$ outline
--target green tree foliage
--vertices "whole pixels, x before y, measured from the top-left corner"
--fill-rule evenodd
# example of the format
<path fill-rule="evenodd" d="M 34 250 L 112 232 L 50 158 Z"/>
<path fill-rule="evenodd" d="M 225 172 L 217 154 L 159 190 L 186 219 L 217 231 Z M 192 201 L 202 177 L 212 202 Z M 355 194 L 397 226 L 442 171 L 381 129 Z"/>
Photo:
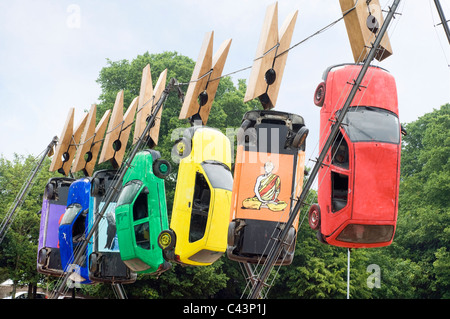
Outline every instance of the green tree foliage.
<path fill-rule="evenodd" d="M 424 115 L 414 122 L 405 125 L 408 134 L 403 140 L 402 163 L 398 226 L 397 231 L 395 256 L 404 259 L 408 259 L 421 269 L 421 276 L 415 285 L 417 298 L 448 298 L 448 281 L 442 280 L 449 277 L 450 272 L 449 268 L 442 268 L 443 261 L 448 259 L 447 249 L 450 245 L 449 235 L 450 231 L 450 139 L 450 104 L 446 104 L 430 113 Z"/>
<path fill-rule="evenodd" d="M 52 174 L 47 171 L 51 161 L 47 158 L 44 162 L 41 170 L 34 180 L 34 185 L 30 188 L 27 196 L 23 198 L 23 203 L 15 212 L 12 216 L 10 226 L 0 247 L 0 281 L 7 279 L 12 279 L 15 284 L 25 285 L 27 284 L 36 285 L 40 278 L 36 271 L 36 257 L 39 233 L 40 213 L 45 184 Z M 12 208 L 15 200 L 38 161 L 32 156 L 25 157 L 15 154 L 13 160 L 8 160 L 1 156 L 0 159 L 0 192 L 1 196 L 0 207 L 0 220 L 3 220 Z"/>

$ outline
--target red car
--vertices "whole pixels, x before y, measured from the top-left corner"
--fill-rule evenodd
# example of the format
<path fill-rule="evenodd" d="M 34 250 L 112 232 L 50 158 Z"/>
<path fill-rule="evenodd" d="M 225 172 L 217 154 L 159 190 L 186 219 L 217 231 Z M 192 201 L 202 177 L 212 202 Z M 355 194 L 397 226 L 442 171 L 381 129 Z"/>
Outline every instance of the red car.
<path fill-rule="evenodd" d="M 392 242 L 396 228 L 400 171 L 401 137 L 402 129 L 399 121 L 396 85 L 393 76 L 381 68 L 370 66 L 355 96 L 318 174 L 318 203 L 311 206 L 309 212 L 309 223 L 311 228 L 317 231 L 317 236 L 320 241 L 331 245 L 352 248 L 365 248 L 387 246 Z M 353 64 L 332 66 L 325 71 L 324 78 L 315 91 L 314 100 L 315 104 L 321 107 L 320 116 L 320 149 L 321 151 L 352 87 L 352 83 L 359 73 L 363 65 Z"/>

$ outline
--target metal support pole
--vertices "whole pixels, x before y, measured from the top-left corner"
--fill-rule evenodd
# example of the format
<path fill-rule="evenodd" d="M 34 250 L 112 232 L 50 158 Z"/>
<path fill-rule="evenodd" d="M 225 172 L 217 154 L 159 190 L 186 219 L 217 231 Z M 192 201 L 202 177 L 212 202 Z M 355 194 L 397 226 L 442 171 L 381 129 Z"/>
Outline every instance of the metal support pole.
<path fill-rule="evenodd" d="M 33 180 L 41 168 L 44 161 L 48 154 L 52 151 L 53 147 L 57 144 L 58 138 L 55 136 L 47 147 L 41 159 L 32 172 L 30 176 L 24 185 L 25 185 L 16 199 L 12 208 L 7 215 L 2 223 L 0 230 L 0 244 L 1 244 L 11 223 L 11 220 L 16 210 L 23 204 L 24 198 L 27 194 L 30 186 L 33 184 Z"/>
<path fill-rule="evenodd" d="M 122 285 L 123 284 L 117 283 L 112 283 L 112 287 L 116 295 L 119 299 L 127 299 L 124 289 Z"/>
<path fill-rule="evenodd" d="M 89 241 L 92 237 L 101 219 L 105 213 L 116 192 L 121 188 L 121 183 L 126 172 L 130 164 L 134 158 L 142 144 L 145 136 L 147 135 L 154 123 L 157 115 L 160 109 L 167 98 L 171 89 L 178 83 L 176 79 L 172 78 L 167 86 L 164 90 L 141 136 L 134 146 L 126 163 L 122 167 L 119 172 L 119 176 L 110 187 L 105 195 L 106 196 L 105 203 L 99 213 L 86 238 L 74 258 L 74 264 L 80 264 L 84 256 L 83 255 Z M 53 300 L 59 296 L 67 283 L 70 273 L 66 273 L 60 285 L 52 297 Z"/>
<path fill-rule="evenodd" d="M 252 288 L 256 283 L 257 282 L 255 274 L 254 269 L 251 264 L 244 262 L 242 262 L 243 267 L 247 275 L 246 282 L 247 280 L 247 285 L 250 285 L 250 292 Z M 262 295 L 260 294 L 259 298 L 262 298 Z"/>
<path fill-rule="evenodd" d="M 251 265 L 245 262 L 242 262 L 243 268 L 245 269 L 247 276 L 247 280 L 252 284 L 250 285 L 254 285 L 255 281 L 254 278 L 254 274 L 253 269 Z"/>
<path fill-rule="evenodd" d="M 449 43 L 450 45 L 450 29 L 448 25 L 448 21 L 446 19 L 442 8 L 439 0 L 434 0 L 435 4 L 436 7 L 440 18 L 445 32 Z"/>
<path fill-rule="evenodd" d="M 252 292 L 249 296 L 250 299 L 256 299 L 260 294 L 260 292 L 282 248 L 282 244 L 286 239 L 288 231 L 296 218 L 306 198 L 325 157 L 329 149 L 339 130 L 341 124 L 356 93 L 359 89 L 360 85 L 371 62 L 374 58 L 382 39 L 393 16 L 399 4 L 400 0 L 395 0 L 373 44 L 357 78 L 353 84 L 353 86 L 342 109 L 338 116 L 336 122 L 332 127 L 330 135 L 326 141 L 322 150 L 299 197 L 296 204 L 291 212 L 288 220 L 283 230 L 279 236 L 279 239 L 275 241 L 274 246 L 273 253 L 268 256 L 261 272 L 261 275 L 256 284 Z"/>
<path fill-rule="evenodd" d="M 347 299 L 349 299 L 350 283 L 350 248 L 348 248 L 348 254 L 347 258 L 348 256 L 347 265 Z"/>

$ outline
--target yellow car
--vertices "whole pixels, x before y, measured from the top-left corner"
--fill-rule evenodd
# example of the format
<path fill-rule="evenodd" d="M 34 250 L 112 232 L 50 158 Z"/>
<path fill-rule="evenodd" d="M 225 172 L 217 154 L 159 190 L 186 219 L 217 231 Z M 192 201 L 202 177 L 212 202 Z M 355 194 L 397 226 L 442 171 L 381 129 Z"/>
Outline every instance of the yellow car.
<path fill-rule="evenodd" d="M 226 250 L 231 196 L 233 181 L 231 170 L 231 147 L 229 139 L 219 131 L 205 126 L 194 126 L 185 130 L 183 138 L 176 142 L 172 153 L 180 157 L 180 162 L 170 225 L 170 229 L 162 231 L 157 239 L 166 259 L 184 265 L 206 266 L 211 264 L 221 257 Z"/>

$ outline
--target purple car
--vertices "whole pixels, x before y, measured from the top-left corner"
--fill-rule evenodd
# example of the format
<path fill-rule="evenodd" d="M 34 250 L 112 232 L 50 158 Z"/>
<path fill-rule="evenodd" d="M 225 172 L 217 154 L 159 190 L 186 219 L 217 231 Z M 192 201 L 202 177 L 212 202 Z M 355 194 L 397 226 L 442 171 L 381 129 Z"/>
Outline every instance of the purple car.
<path fill-rule="evenodd" d="M 42 206 L 38 248 L 37 261 L 37 271 L 43 274 L 55 276 L 62 276 L 64 273 L 61 262 L 58 238 L 58 233 L 60 221 L 66 209 L 69 187 L 75 179 L 63 177 L 58 177 L 56 178 L 51 178 L 48 182 L 45 189 Z"/>

